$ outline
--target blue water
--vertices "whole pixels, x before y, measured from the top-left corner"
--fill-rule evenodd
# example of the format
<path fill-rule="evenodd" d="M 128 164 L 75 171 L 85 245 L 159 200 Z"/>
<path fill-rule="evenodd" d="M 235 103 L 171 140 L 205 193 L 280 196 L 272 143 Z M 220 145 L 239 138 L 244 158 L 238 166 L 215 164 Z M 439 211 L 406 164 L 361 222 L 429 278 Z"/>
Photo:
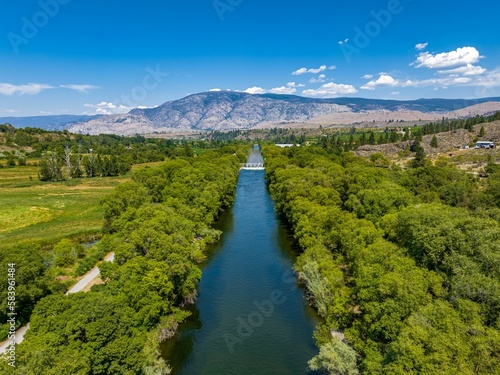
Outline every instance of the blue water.
<path fill-rule="evenodd" d="M 298 287 L 292 268 L 294 257 L 290 237 L 274 210 L 274 204 L 266 188 L 263 171 L 242 170 L 240 174 L 235 205 L 219 219 L 218 226 L 224 233 L 220 242 L 210 250 L 209 259 L 203 267 L 203 276 L 199 286 L 199 295 L 196 305 L 192 309 L 193 315 L 180 329 L 177 335 L 163 346 L 163 354 L 174 369 L 174 374 L 191 375 L 261 375 L 308 374 L 307 361 L 318 353 L 312 334 L 317 321 L 315 313 L 308 305 L 302 289 Z M 260 152 L 256 148 L 248 162 L 259 163 Z"/>

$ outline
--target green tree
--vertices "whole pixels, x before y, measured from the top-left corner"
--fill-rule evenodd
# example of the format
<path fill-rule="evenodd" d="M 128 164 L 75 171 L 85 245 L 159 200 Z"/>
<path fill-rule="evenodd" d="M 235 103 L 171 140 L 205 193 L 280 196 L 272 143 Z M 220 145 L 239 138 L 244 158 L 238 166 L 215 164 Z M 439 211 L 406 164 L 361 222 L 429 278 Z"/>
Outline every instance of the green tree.
<path fill-rule="evenodd" d="M 369 133 L 371 134 L 370 135 L 368 140 L 368 144 L 373 145 L 377 144 L 376 143 L 375 135 L 373 131 Z"/>
<path fill-rule="evenodd" d="M 417 168 L 425 166 L 425 152 L 419 141 L 414 141 L 412 147 L 415 153 L 415 157 L 412 162 L 411 166 L 414 168 Z"/>
<path fill-rule="evenodd" d="M 62 162 L 55 153 L 48 153 L 45 157 L 40 160 L 39 165 L 40 166 L 39 173 L 39 177 L 41 181 L 58 181 L 63 180 L 62 167 Z"/>
<path fill-rule="evenodd" d="M 16 160 L 13 154 L 8 154 L 7 159 L 7 165 L 10 169 L 11 168 L 16 166 Z"/>
<path fill-rule="evenodd" d="M 76 251 L 74 243 L 68 239 L 63 239 L 53 247 L 54 261 L 55 265 L 58 266 L 63 267 L 72 265 L 78 257 L 78 252 Z"/>
<path fill-rule="evenodd" d="M 432 138 L 431 143 L 430 141 L 430 146 L 433 148 L 437 148 L 438 146 L 438 140 L 435 134 Z"/>
<path fill-rule="evenodd" d="M 90 155 L 84 158 L 83 160 L 83 164 L 85 171 L 86 175 L 90 178 L 95 177 L 99 174 L 99 166 L 97 162 L 97 160 L 94 154 L 90 154 Z"/>
<path fill-rule="evenodd" d="M 484 126 L 481 126 L 479 134 L 479 137 L 484 137 L 485 135 L 485 131 Z"/>
<path fill-rule="evenodd" d="M 359 373 L 356 362 L 356 353 L 349 345 L 335 338 L 330 342 L 320 347 L 320 353 L 309 362 L 310 369 L 314 371 L 320 371 L 329 375 L 358 375 Z"/>

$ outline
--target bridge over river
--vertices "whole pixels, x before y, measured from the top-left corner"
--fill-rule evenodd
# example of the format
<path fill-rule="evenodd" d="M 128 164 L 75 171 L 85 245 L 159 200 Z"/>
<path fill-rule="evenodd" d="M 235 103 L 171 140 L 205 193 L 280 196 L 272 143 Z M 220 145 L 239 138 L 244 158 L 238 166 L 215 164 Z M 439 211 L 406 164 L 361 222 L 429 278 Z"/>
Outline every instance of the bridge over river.
<path fill-rule="evenodd" d="M 263 163 L 244 163 L 242 164 L 241 165 L 241 169 L 246 170 L 264 170 L 265 168 Z"/>

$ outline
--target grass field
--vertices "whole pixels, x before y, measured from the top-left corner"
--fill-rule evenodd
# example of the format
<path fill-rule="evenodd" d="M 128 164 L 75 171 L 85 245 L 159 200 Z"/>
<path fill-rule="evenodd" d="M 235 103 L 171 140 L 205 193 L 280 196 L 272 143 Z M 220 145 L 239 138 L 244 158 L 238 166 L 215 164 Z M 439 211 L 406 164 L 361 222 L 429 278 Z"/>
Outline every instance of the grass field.
<path fill-rule="evenodd" d="M 40 182 L 37 177 L 38 167 L 34 166 L 26 166 L 0 169 L 0 246 L 18 242 L 34 240 L 50 243 L 55 242 L 64 237 L 75 236 L 85 233 L 98 233 L 102 227 L 103 211 L 100 205 L 101 198 L 107 194 L 117 185 L 130 180 L 131 174 L 119 177 L 95 178 L 90 179 L 86 178 L 70 180 L 63 182 Z M 133 170 L 164 163 L 165 162 L 136 165 Z"/>

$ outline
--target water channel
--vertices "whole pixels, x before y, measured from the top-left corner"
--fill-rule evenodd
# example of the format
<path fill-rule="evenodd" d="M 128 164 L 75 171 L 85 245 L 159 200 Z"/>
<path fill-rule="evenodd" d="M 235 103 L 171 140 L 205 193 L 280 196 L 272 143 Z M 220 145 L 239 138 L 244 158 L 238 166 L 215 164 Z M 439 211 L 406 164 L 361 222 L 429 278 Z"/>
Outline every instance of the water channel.
<path fill-rule="evenodd" d="M 263 170 L 242 170 L 239 177 L 235 205 L 221 216 L 216 226 L 224 232 L 221 241 L 210 249 L 208 259 L 203 268 L 203 275 L 199 287 L 199 295 L 196 305 L 191 308 L 192 316 L 180 328 L 178 334 L 162 346 L 163 354 L 173 368 L 174 375 L 298 375 L 313 374 L 307 370 L 307 361 L 317 354 L 313 334 L 317 319 L 314 311 L 308 306 L 303 289 L 299 287 L 293 273 L 292 268 L 296 253 L 293 249 L 290 235 L 274 210 L 274 204 L 266 187 Z M 249 158 L 248 163 L 263 163 L 259 149 L 255 146 Z"/>

